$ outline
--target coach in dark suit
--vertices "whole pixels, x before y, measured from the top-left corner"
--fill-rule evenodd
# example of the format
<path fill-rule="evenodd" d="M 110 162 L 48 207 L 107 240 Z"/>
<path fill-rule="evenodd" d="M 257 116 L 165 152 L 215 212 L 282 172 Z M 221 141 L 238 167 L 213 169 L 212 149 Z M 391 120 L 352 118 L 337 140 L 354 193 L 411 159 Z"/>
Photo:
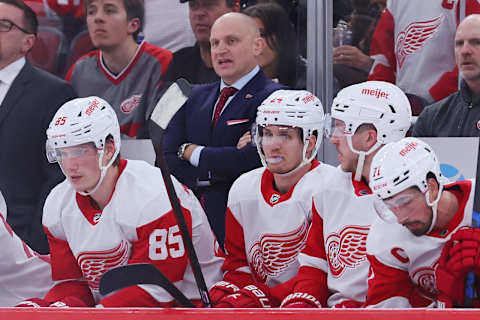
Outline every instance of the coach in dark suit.
<path fill-rule="evenodd" d="M 169 167 L 176 178 L 194 191 L 204 207 L 211 226 L 222 246 L 225 233 L 225 214 L 228 192 L 234 180 L 243 173 L 260 166 L 260 160 L 249 133 L 250 128 L 255 119 L 257 107 L 274 91 L 283 87 L 266 78 L 255 60 L 265 44 L 254 21 L 241 13 L 227 13 L 219 18 L 212 27 L 210 40 L 211 44 L 212 63 L 217 74 L 221 77 L 221 81 L 211 84 L 198 86 L 193 89 L 189 99 L 174 117 L 165 133 L 164 149 Z"/>
<path fill-rule="evenodd" d="M 68 83 L 46 72 L 34 67 L 25 59 L 25 55 L 32 47 L 35 41 L 38 25 L 35 13 L 20 0 L 0 0 L 0 145 L 3 150 L 0 154 L 0 189 L 6 200 L 8 209 L 7 220 L 17 234 L 30 246 L 41 253 L 48 253 L 48 246 L 41 222 L 44 201 L 51 188 L 65 178 L 58 166 L 49 164 L 45 154 L 46 130 L 55 112 L 63 103 L 76 97 L 73 89 Z"/>

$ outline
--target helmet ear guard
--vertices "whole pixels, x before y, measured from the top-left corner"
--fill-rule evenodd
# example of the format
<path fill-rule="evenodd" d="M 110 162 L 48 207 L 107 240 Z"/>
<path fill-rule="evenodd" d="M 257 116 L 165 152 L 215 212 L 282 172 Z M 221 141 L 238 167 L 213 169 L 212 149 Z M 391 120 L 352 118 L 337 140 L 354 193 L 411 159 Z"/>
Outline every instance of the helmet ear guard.
<path fill-rule="evenodd" d="M 325 125 L 325 117 L 322 104 L 318 98 L 310 92 L 305 90 L 279 90 L 274 92 L 262 102 L 257 111 L 256 124 L 256 129 L 254 139 L 260 157 L 263 165 L 267 166 L 261 143 L 261 136 L 264 128 L 270 125 L 274 125 L 294 127 L 301 129 L 304 144 L 302 165 L 314 159 L 320 146 L 322 138 L 318 134 L 323 133 Z M 316 143 L 310 155 L 306 156 L 309 139 L 316 134 L 317 138 Z"/>

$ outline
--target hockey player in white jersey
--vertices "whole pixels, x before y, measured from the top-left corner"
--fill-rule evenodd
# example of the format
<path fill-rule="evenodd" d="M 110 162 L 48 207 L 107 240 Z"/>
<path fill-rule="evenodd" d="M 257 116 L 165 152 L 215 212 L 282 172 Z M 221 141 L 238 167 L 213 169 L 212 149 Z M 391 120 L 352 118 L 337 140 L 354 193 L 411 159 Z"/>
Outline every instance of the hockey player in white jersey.
<path fill-rule="evenodd" d="M 405 138 L 398 142 L 387 145 L 374 157 L 370 173 L 370 187 L 378 197 L 374 205 L 379 216 L 372 225 L 367 241 L 367 253 L 371 266 L 368 283 L 367 306 L 400 308 L 434 306 L 437 298 L 448 306 L 463 304 L 464 282 L 467 272 L 478 270 L 479 264 L 478 252 L 480 236 L 478 229 L 461 228 L 472 224 L 474 180 L 467 180 L 450 183 L 442 177 L 439 162 L 432 148 L 422 141 L 415 138 Z"/>
<path fill-rule="evenodd" d="M 49 242 L 51 253 L 52 279 L 60 282 L 49 291 L 42 303 L 48 306 L 92 306 L 100 304 L 105 307 L 166 307 L 175 305 L 172 297 L 161 288 L 153 285 L 141 285 L 125 288 L 105 297 L 99 295 L 99 280 L 107 270 L 122 265 L 141 262 L 153 264 L 181 289 L 188 298 L 199 301 L 199 294 L 192 271 L 188 265 L 188 258 L 175 216 L 171 208 L 160 170 L 142 161 L 127 160 L 119 158 L 120 144 L 120 130 L 115 112 L 107 102 L 97 96 L 70 100 L 57 111 L 47 131 L 47 155 L 50 161 L 58 162 L 67 179 L 55 187 L 47 198 L 44 209 L 43 222 Z M 221 267 L 223 259 L 215 255 L 216 241 L 201 206 L 191 191 L 184 187 L 172 177 L 196 250 L 200 264 L 204 272 L 206 284 L 210 286 L 221 279 Z"/>
<path fill-rule="evenodd" d="M 306 246 L 299 255 L 300 267 L 298 275 L 294 279 L 294 291 L 282 301 L 281 307 L 361 307 L 365 301 L 367 290 L 367 278 L 369 266 L 366 256 L 366 240 L 370 225 L 376 216 L 373 206 L 373 196 L 367 184 L 370 164 L 374 154 L 386 143 L 398 140 L 404 137 L 410 125 L 411 117 L 410 105 L 406 96 L 399 88 L 392 84 L 378 81 L 369 81 L 347 87 L 340 91 L 332 103 L 331 114 L 333 124 L 330 141 L 336 148 L 340 165 L 335 176 L 328 181 L 328 188 L 316 190 L 313 197 L 313 216 Z"/>
<path fill-rule="evenodd" d="M 0 242 L 2 246 L 2 253 L 0 267 L 0 307 L 12 307 L 31 297 L 36 296 L 43 297 L 54 284 L 51 278 L 50 263 L 50 259 L 48 255 L 40 255 L 27 246 L 13 231 L 6 221 L 7 215 L 7 206 L 2 194 L 0 192 Z"/>
<path fill-rule="evenodd" d="M 311 220 L 311 198 L 316 189 L 328 187 L 322 181 L 337 169 L 319 162 L 315 158 L 323 136 L 325 115 L 320 100 L 311 93 L 303 90 L 278 90 L 265 99 L 258 109 L 256 121 L 257 129 L 254 139 L 264 167 L 253 170 L 242 175 L 234 183 L 229 193 L 226 217 L 226 232 L 225 247 L 227 254 L 223 268 L 224 278 L 210 289 L 211 297 L 217 307 L 276 307 L 291 289 L 290 284 L 274 286 L 286 282 L 296 275 L 299 265 L 297 258 L 299 252 L 304 247 Z"/>

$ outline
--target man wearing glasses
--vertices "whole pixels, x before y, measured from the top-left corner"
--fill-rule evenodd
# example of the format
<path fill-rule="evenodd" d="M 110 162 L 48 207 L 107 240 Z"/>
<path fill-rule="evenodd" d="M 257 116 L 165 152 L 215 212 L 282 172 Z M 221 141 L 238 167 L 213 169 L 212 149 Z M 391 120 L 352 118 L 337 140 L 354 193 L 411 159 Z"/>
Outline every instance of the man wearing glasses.
<path fill-rule="evenodd" d="M 41 224 L 43 203 L 51 188 L 60 182 L 63 178 L 62 172 L 56 166 L 49 164 L 44 154 L 46 138 L 44 133 L 57 109 L 65 102 L 77 97 L 74 90 L 68 83 L 48 73 L 34 67 L 25 59 L 25 55 L 29 52 L 35 43 L 38 24 L 36 14 L 20 0 L 0 0 L 0 144 L 5 149 L 0 154 L 0 189 L 3 193 L 9 209 L 7 221 L 21 238 L 34 249 L 41 253 L 48 253 L 48 245 Z"/>

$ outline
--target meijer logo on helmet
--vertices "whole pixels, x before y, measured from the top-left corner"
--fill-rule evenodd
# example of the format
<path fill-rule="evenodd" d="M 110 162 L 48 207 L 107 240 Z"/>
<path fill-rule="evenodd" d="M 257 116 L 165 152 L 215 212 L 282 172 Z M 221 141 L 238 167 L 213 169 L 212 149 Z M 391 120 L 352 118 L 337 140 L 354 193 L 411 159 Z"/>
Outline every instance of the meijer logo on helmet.
<path fill-rule="evenodd" d="M 316 97 L 312 94 L 311 94 L 307 96 L 302 99 L 302 100 L 305 104 L 309 102 L 314 100 L 315 98 Z"/>
<path fill-rule="evenodd" d="M 361 94 L 365 95 L 369 95 L 374 96 L 378 99 L 384 98 L 387 100 L 390 94 L 381 90 L 382 89 L 372 89 L 364 88 L 363 90 L 362 88 Z"/>
<path fill-rule="evenodd" d="M 91 104 L 89 106 L 85 112 L 86 114 L 90 116 L 93 112 L 99 105 L 99 104 L 98 100 L 93 100 Z"/>
<path fill-rule="evenodd" d="M 406 147 L 402 149 L 399 153 L 402 156 L 404 156 L 411 151 L 416 149 L 418 145 L 418 143 L 414 142 L 410 142 Z"/>

